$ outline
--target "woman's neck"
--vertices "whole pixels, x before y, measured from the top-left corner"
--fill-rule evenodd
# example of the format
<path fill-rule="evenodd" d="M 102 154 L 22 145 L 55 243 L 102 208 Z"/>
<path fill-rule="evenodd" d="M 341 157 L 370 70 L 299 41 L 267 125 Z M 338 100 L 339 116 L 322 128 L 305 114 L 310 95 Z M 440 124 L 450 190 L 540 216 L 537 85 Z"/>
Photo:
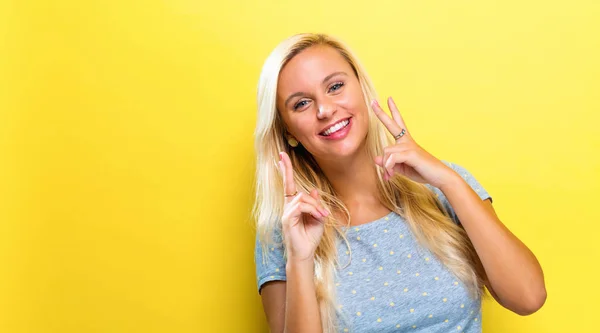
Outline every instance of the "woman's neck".
<path fill-rule="evenodd" d="M 352 219 L 352 225 L 364 223 L 377 218 L 389 212 L 380 202 L 377 184 L 378 183 L 376 166 L 365 149 L 361 149 L 356 155 L 347 157 L 342 159 L 338 158 L 334 160 L 318 161 L 319 166 L 335 190 L 339 199 L 344 203 L 350 212 Z"/>

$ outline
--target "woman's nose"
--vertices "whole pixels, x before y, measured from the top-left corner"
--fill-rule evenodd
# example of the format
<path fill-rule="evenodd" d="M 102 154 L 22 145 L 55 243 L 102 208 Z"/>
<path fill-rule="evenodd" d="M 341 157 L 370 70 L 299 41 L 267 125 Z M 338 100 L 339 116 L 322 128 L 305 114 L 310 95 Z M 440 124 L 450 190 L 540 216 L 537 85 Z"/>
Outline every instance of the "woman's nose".
<path fill-rule="evenodd" d="M 324 119 L 330 117 L 335 111 L 335 106 L 332 104 L 321 104 L 318 109 L 317 116 L 320 119 Z"/>

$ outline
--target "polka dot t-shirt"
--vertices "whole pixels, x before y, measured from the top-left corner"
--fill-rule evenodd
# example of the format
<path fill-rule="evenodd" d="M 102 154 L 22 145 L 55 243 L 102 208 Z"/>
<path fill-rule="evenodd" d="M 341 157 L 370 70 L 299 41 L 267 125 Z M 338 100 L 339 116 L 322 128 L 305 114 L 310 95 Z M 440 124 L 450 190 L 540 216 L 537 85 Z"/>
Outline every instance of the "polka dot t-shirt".
<path fill-rule="evenodd" d="M 341 239 L 338 245 L 338 255 L 340 266 L 335 283 L 337 295 L 337 305 L 343 317 L 339 321 L 339 332 L 455 332 L 476 333 L 481 332 L 481 299 L 472 299 L 464 285 L 426 249 L 418 244 L 405 220 L 396 213 L 392 212 L 384 217 L 368 223 L 348 228 L 346 234 L 350 247 L 349 249 Z M 256 240 L 255 256 L 258 290 L 267 282 L 277 280 L 286 280 L 284 259 L 280 233 L 275 233 L 275 243 L 270 245 L 266 254 L 269 258 L 264 258 L 260 241 Z M 489 194 L 469 172 L 461 166 L 443 161 L 461 175 L 482 200 L 490 198 Z M 456 223 L 461 223 L 446 198 L 440 190 L 432 186 L 428 185 L 448 211 Z"/>

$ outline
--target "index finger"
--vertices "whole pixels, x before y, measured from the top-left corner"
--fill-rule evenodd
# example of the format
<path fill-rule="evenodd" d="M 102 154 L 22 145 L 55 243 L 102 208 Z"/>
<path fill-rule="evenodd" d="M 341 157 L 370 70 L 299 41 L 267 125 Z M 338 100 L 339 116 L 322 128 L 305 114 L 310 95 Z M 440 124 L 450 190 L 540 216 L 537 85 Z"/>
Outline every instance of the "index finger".
<path fill-rule="evenodd" d="M 402 129 L 399 124 L 398 124 L 391 118 L 385 113 L 376 100 L 375 100 L 371 102 L 372 108 L 376 115 L 392 135 L 392 136 L 396 136 L 400 133 Z"/>
<path fill-rule="evenodd" d="M 280 160 L 279 164 L 282 169 L 283 180 L 284 190 L 284 195 L 292 195 L 296 193 L 296 186 L 294 180 L 294 175 L 293 168 L 290 159 L 286 152 L 280 152 Z M 285 197 L 286 201 L 291 200 L 291 197 Z"/>

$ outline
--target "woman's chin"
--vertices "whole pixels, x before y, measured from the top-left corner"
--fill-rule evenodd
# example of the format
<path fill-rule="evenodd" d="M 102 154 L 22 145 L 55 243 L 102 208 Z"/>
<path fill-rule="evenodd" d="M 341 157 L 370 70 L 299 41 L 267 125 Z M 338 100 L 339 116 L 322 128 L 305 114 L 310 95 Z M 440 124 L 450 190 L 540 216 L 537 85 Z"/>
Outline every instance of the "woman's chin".
<path fill-rule="evenodd" d="M 328 151 L 325 155 L 327 156 L 327 160 L 331 160 L 334 161 L 339 160 L 341 163 L 341 160 L 346 160 L 353 157 L 358 155 L 360 145 L 354 142 L 350 142 L 349 140 L 341 143 L 334 149 Z"/>

